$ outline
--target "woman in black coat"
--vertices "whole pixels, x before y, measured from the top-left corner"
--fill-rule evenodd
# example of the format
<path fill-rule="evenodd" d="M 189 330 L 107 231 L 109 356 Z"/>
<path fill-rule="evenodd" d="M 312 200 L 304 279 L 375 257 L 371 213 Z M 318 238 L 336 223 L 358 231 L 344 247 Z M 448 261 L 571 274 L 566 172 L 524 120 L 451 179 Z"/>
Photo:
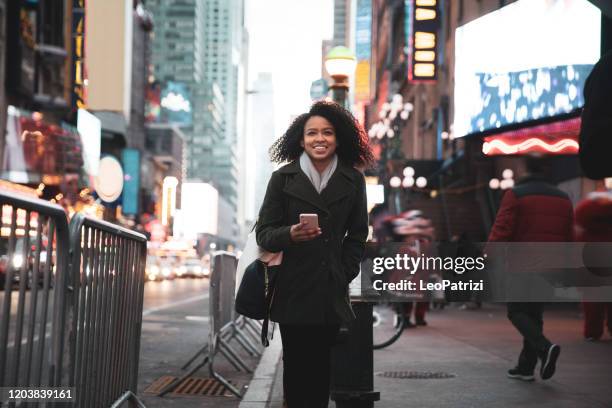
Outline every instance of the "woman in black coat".
<path fill-rule="evenodd" d="M 364 176 L 354 166 L 368 166 L 372 161 L 372 156 L 364 130 L 347 110 L 335 103 L 316 102 L 308 112 L 298 117 L 270 150 L 273 162 L 291 162 L 272 174 L 259 215 L 256 231 L 258 245 L 267 251 L 283 253 L 282 264 L 278 272 L 271 312 L 271 320 L 280 323 L 283 351 L 285 397 L 290 408 L 306 407 L 310 408 L 327 407 L 329 399 L 330 369 L 330 351 L 341 323 L 354 319 L 348 295 L 348 285 L 357 276 L 368 233 L 367 203 Z M 319 228 L 309 228 L 307 224 L 300 223 L 300 214 L 318 214 Z"/>

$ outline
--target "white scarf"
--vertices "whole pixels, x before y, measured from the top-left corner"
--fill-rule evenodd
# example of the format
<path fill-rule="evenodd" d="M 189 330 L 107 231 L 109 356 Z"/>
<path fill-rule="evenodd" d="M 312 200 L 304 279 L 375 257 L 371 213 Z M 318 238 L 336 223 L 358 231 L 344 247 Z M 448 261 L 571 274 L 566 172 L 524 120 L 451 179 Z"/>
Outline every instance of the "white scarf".
<path fill-rule="evenodd" d="M 315 168 L 310 158 L 305 151 L 301 155 L 299 160 L 301 169 L 309 179 L 314 187 L 319 194 L 326 187 L 331 177 L 336 169 L 338 159 L 335 153 L 332 160 L 325 170 L 321 173 Z"/>

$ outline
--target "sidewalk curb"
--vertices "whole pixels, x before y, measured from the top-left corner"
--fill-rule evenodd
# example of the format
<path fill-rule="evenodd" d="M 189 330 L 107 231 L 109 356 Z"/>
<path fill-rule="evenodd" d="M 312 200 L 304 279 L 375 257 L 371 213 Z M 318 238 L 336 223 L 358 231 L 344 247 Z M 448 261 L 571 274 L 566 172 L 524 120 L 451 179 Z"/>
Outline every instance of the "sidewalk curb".
<path fill-rule="evenodd" d="M 265 350 L 259 362 L 252 379 L 249 384 L 248 388 L 239 405 L 239 408 L 266 408 L 270 399 L 273 388 L 277 370 L 282 351 L 282 345 L 280 337 L 280 332 L 276 329 L 274 336 L 269 345 Z"/>

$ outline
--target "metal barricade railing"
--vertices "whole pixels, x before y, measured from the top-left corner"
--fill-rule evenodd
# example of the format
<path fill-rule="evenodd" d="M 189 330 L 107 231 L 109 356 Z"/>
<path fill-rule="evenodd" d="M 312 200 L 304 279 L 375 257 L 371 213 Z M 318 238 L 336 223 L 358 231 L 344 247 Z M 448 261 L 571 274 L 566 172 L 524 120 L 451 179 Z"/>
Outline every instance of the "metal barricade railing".
<path fill-rule="evenodd" d="M 0 190 L 0 347 L 0 387 L 75 387 L 76 407 L 118 407 L 128 401 L 139 407 L 145 407 L 136 397 L 146 254 L 146 238 L 142 235 L 118 226 L 77 214 L 69 225 L 63 208 L 45 201 Z"/>
<path fill-rule="evenodd" d="M 55 387 L 67 385 L 64 358 L 65 320 L 65 301 L 68 258 L 68 226 L 65 212 L 60 206 L 44 201 L 0 191 L 0 270 L 3 289 L 0 293 L 0 387 L 26 386 L 37 387 Z"/>
<path fill-rule="evenodd" d="M 212 257 L 209 300 L 210 312 L 210 333 L 220 333 L 222 329 L 232 322 L 234 315 L 235 269 L 236 271 L 237 261 L 236 256 L 231 253 L 223 251 L 216 251 Z"/>
<path fill-rule="evenodd" d="M 70 382 L 77 388 L 77 407 L 107 407 L 119 399 L 132 399 L 142 406 L 136 397 L 145 274 L 146 238 L 142 235 L 116 225 L 77 214 L 70 223 L 71 253 L 70 283 L 73 289 L 70 305 L 72 318 L 70 336 L 71 361 Z"/>
<path fill-rule="evenodd" d="M 223 251 L 213 252 L 210 278 L 209 299 L 210 329 L 208 342 L 182 367 L 186 370 L 201 354 L 203 358 L 200 363 L 192 367 L 188 372 L 165 387 L 158 395 L 162 396 L 172 391 L 194 373 L 206 365 L 208 365 L 210 376 L 216 379 L 229 391 L 238 397 L 242 396 L 240 390 L 214 369 L 214 363 L 217 352 L 221 353 L 235 369 L 247 372 L 253 372 L 244 362 L 230 345 L 230 341 L 234 339 L 252 356 L 262 355 L 251 340 L 260 338 L 256 329 L 258 325 L 241 316 L 237 317 L 234 310 L 237 260 L 234 254 Z"/>

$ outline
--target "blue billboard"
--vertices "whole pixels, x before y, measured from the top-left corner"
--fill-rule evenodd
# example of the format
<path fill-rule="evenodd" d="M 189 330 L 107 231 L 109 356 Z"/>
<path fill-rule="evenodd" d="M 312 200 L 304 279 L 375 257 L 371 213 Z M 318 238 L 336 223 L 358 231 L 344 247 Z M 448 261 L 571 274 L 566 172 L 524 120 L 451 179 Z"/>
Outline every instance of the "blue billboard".
<path fill-rule="evenodd" d="M 127 148 L 122 150 L 122 161 L 124 176 L 124 182 L 122 194 L 122 213 L 128 215 L 137 215 L 139 210 L 139 198 L 140 176 L 140 152 L 135 149 Z"/>
<path fill-rule="evenodd" d="M 192 123 L 192 118 L 193 112 L 190 92 L 186 84 L 172 81 L 167 81 L 161 92 L 160 105 L 161 109 L 160 116 L 160 121 L 164 123 L 169 123 L 181 126 L 190 126 Z"/>

